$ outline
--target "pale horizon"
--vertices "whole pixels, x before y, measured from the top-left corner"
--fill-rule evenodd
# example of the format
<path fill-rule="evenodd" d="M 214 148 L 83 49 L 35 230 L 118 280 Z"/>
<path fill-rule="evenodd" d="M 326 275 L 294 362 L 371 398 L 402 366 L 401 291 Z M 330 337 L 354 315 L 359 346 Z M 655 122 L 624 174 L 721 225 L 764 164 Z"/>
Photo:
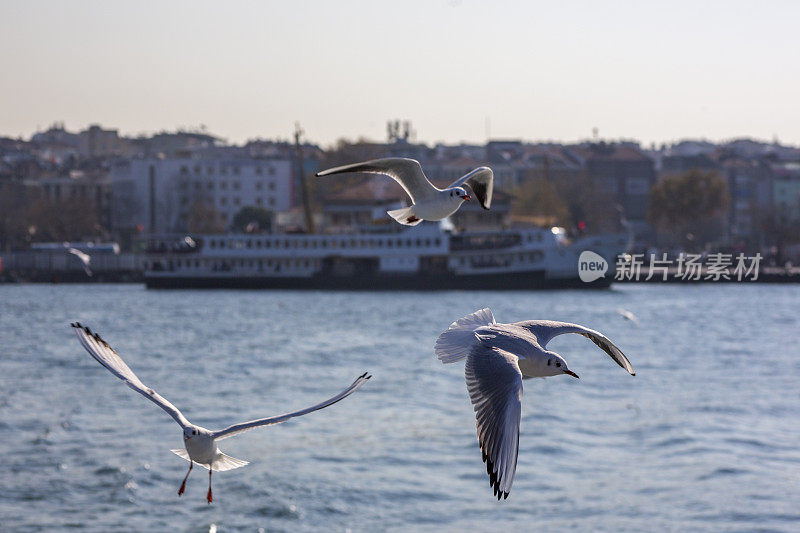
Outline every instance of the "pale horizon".
<path fill-rule="evenodd" d="M 750 3 L 736 2 L 721 4 L 680 2 L 658 7 L 620 1 L 605 5 L 583 2 L 560 6 L 507 2 L 491 3 L 452 0 L 395 4 L 356 1 L 337 4 L 243 3 L 107 3 L 93 2 L 10 4 L 0 6 L 0 43 L 7 52 L 0 59 L 4 79 L 0 86 L 0 135 L 26 138 L 58 121 L 74 132 L 96 123 L 127 136 L 206 125 L 207 131 L 237 145 L 254 138 L 290 139 L 296 121 L 301 123 L 308 141 L 328 147 L 341 138 L 385 141 L 387 120 L 410 120 L 420 143 L 483 143 L 490 138 L 572 143 L 591 139 L 595 127 L 600 139 L 631 139 L 647 147 L 691 138 L 715 143 L 741 138 L 800 145 L 800 108 L 795 101 L 800 79 L 794 23 L 800 16 L 800 6 L 787 2 L 770 2 L 754 13 Z"/>

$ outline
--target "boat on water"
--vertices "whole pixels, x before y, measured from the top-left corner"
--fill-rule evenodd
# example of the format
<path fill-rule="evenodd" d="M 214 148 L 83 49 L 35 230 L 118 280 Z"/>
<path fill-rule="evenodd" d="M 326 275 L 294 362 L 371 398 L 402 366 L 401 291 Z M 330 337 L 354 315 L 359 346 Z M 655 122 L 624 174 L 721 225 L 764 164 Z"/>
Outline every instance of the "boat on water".
<path fill-rule="evenodd" d="M 392 290 L 443 290 L 466 289 L 514 290 L 564 288 L 603 288 L 611 285 L 616 256 L 626 250 L 628 238 L 625 234 L 594 235 L 570 241 L 562 228 L 531 227 L 503 230 L 455 232 L 433 223 L 390 231 L 326 234 L 316 233 L 256 233 L 177 236 L 151 239 L 148 244 L 144 278 L 148 288 L 250 288 L 283 289 Z M 590 282 L 581 281 L 578 272 L 578 257 L 588 249 L 604 258 L 611 267 L 606 275 Z"/>

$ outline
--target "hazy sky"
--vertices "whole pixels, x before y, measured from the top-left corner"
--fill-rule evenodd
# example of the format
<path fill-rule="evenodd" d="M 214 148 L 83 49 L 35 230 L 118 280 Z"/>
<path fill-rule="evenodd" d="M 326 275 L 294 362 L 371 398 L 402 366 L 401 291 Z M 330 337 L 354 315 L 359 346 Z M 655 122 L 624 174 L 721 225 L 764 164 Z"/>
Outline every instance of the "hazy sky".
<path fill-rule="evenodd" d="M 294 121 L 300 121 L 309 139 L 326 145 L 341 137 L 384 139 L 387 119 L 411 119 L 420 141 L 486 141 L 487 121 L 491 137 L 571 141 L 590 137 L 594 126 L 604 138 L 635 138 L 647 143 L 699 136 L 715 140 L 747 136 L 800 144 L 800 2 L 668 1 L 656 6 L 646 2 L 481 2 L 472 0 L 281 2 L 21 1 L 0 0 L 0 135 L 27 136 L 57 120 L 76 131 L 96 122 L 126 134 L 206 125 L 210 131 L 236 143 L 254 137 L 290 137 Z"/>

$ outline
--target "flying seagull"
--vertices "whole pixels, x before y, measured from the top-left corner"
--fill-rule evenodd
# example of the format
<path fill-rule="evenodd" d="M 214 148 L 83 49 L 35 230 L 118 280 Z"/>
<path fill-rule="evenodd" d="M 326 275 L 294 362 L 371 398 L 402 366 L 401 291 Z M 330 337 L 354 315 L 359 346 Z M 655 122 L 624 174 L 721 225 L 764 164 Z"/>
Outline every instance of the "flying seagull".
<path fill-rule="evenodd" d="M 91 261 L 91 257 L 87 254 L 73 247 L 66 248 L 68 253 L 73 255 L 80 261 L 85 272 L 90 278 L 93 274 L 89 267 Z"/>
<path fill-rule="evenodd" d="M 113 349 L 96 333 L 78 323 L 71 324 L 83 347 L 97 360 L 113 374 L 124 381 L 130 388 L 146 397 L 163 409 L 181 426 L 183 431 L 184 449 L 173 449 L 172 452 L 190 462 L 190 467 L 178 491 L 178 495 L 182 495 L 185 490 L 186 482 L 194 464 L 197 463 L 209 470 L 209 486 L 206 498 L 209 504 L 212 502 L 211 475 L 213 471 L 222 471 L 234 469 L 247 465 L 247 461 L 237 459 L 220 452 L 217 446 L 218 441 L 257 427 L 273 425 L 283 422 L 291 418 L 307 414 L 329 406 L 350 395 L 372 377 L 366 373 L 360 376 L 347 388 L 331 398 L 313 406 L 293 412 L 277 416 L 259 419 L 232 425 L 222 430 L 214 431 L 190 423 L 176 407 L 152 389 L 144 385 Z"/>
<path fill-rule="evenodd" d="M 382 174 L 390 177 L 399 183 L 410 197 L 412 206 L 386 212 L 400 224 L 411 226 L 417 225 L 423 220 L 441 220 L 456 212 L 464 201 L 470 201 L 471 197 L 463 186 L 468 186 L 473 192 L 483 208 L 488 210 L 491 204 L 493 189 L 493 172 L 487 167 L 479 167 L 454 182 L 444 189 L 438 189 L 426 177 L 418 161 L 406 158 L 384 158 L 333 168 L 317 173 L 317 177 L 348 173 L 363 173 Z"/>
<path fill-rule="evenodd" d="M 562 356 L 545 348 L 548 342 L 555 336 L 567 333 L 577 333 L 590 339 L 631 375 L 635 375 L 633 368 L 623 353 L 607 338 L 599 332 L 574 324 L 544 320 L 534 320 L 505 324 L 495 322 L 491 309 L 485 308 L 458 320 L 439 336 L 435 345 L 435 355 L 445 364 L 459 361 L 466 358 L 465 374 L 468 392 L 475 411 L 478 440 L 494 494 L 498 499 L 507 498 L 513 482 L 517 462 L 523 379 L 564 374 L 579 378 L 570 368 Z"/>

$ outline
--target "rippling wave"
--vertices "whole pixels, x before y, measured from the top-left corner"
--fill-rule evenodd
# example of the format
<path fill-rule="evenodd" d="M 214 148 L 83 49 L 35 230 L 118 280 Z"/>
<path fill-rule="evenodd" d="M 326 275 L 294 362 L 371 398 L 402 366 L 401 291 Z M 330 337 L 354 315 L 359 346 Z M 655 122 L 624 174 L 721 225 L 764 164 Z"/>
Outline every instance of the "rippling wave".
<path fill-rule="evenodd" d="M 48 529 L 211 531 L 247 530 L 284 531 L 497 531 L 503 528 L 551 531 L 799 531 L 800 525 L 800 286 L 707 286 L 624 286 L 608 291 L 381 293 L 218 291 L 149 291 L 134 285 L 24 285 L 0 287 L 0 428 L 5 436 L 0 473 L 0 530 Z M 440 365 L 431 351 L 435 339 L 453 320 L 487 305 L 502 322 L 544 317 L 581 323 L 605 333 L 628 355 L 638 374 L 632 379 L 589 342 L 578 336 L 560 336 L 548 346 L 564 355 L 582 379 L 525 380 L 517 476 L 509 499 L 498 503 L 492 496 L 476 439 L 473 412 L 465 389 L 463 365 Z M 144 381 L 180 407 L 191 421 L 211 428 L 300 408 L 330 396 L 368 369 L 375 377 L 353 396 L 323 411 L 221 442 L 224 452 L 252 462 L 246 468 L 214 475 L 214 504 L 205 504 L 206 476 L 194 469 L 183 498 L 176 495 L 187 465 L 168 450 L 182 445 L 179 429 L 169 417 L 121 384 L 83 351 L 67 325 L 77 320 L 89 325 L 114 346 Z M 620 306 L 638 315 L 640 326 L 622 319 L 616 311 Z"/>

